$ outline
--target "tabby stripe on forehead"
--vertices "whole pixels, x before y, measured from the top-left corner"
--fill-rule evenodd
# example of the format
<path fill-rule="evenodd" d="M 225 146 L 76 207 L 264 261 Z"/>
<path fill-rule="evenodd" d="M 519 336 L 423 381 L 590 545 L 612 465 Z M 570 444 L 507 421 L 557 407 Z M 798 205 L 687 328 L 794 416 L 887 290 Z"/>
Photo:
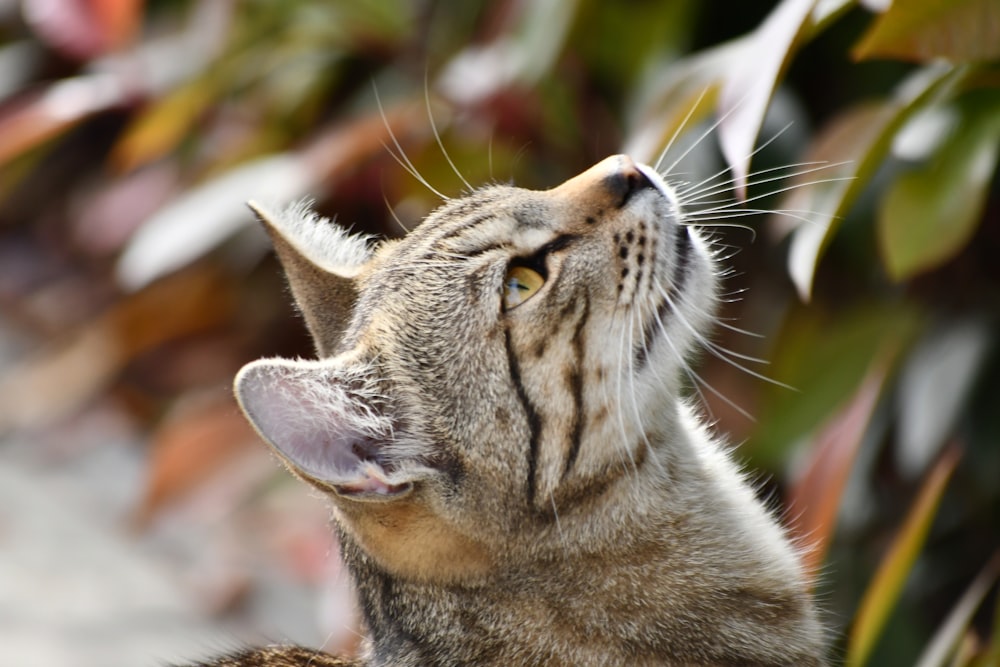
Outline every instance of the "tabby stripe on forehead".
<path fill-rule="evenodd" d="M 580 449 L 584 422 L 583 387 L 583 373 L 585 349 L 584 344 L 584 330 L 589 318 L 589 299 L 583 298 L 583 310 L 577 322 L 571 342 L 573 351 L 572 370 L 569 375 L 569 380 L 574 406 L 574 410 L 568 450 L 563 472 L 562 479 L 567 477 L 576 461 Z"/>
<path fill-rule="evenodd" d="M 436 236 L 426 242 L 422 259 L 434 258 L 442 253 L 450 254 L 454 257 L 468 259 L 496 249 L 506 247 L 507 243 L 488 243 L 470 250 L 461 247 L 461 237 L 467 232 L 485 223 L 495 221 L 496 217 L 492 214 L 484 214 L 463 223 L 457 227 L 442 231 Z M 454 239 L 459 239 L 457 243 Z"/>
<path fill-rule="evenodd" d="M 511 380 L 523 408 L 530 433 L 527 460 L 528 469 L 527 482 L 527 496 L 529 505 L 533 505 L 536 491 L 536 476 L 539 441 L 542 428 L 542 420 L 523 387 L 519 364 L 512 342 L 509 328 L 505 328 L 505 342 Z"/>
<path fill-rule="evenodd" d="M 492 212 L 484 212 L 469 219 L 459 221 L 455 227 L 449 229 L 432 241 L 432 245 L 436 245 L 443 241 L 460 236 L 486 222 L 492 221 L 496 219 L 496 215 Z"/>
<path fill-rule="evenodd" d="M 466 258 L 472 258 L 489 252 L 508 248 L 509 244 L 506 242 L 496 242 L 494 243 L 489 243 L 471 250 L 463 251 L 462 254 Z"/>

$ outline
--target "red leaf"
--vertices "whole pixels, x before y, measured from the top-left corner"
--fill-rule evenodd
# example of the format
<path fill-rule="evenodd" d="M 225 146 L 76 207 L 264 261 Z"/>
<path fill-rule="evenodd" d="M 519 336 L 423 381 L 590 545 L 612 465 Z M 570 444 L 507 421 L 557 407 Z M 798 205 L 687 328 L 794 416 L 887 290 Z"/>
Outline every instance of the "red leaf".
<path fill-rule="evenodd" d="M 803 557 L 805 570 L 811 573 L 819 570 L 833 535 L 844 489 L 862 440 L 883 387 L 886 375 L 886 363 L 876 364 L 848 403 L 826 423 L 814 439 L 805 470 L 791 490 L 788 504 L 792 513 L 797 515 L 792 527 L 799 540 L 809 546 Z"/>
<path fill-rule="evenodd" d="M 142 0 L 23 0 L 25 20 L 43 42 L 66 55 L 81 60 L 89 60 L 121 47 L 129 41 L 135 32 L 142 11 Z"/>

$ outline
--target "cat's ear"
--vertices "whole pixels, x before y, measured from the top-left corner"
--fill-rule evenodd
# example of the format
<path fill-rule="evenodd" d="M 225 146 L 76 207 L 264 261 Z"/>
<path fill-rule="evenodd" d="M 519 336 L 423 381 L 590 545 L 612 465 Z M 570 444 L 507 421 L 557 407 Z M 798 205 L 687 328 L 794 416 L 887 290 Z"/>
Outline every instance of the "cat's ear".
<path fill-rule="evenodd" d="M 292 472 L 320 487 L 355 500 L 391 500 L 405 495 L 412 489 L 413 473 L 401 471 L 391 452 L 392 423 L 377 392 L 367 389 L 364 377 L 328 362 L 264 359 L 244 366 L 236 377 L 235 390 L 240 405 L 256 429 Z"/>
<path fill-rule="evenodd" d="M 293 296 L 303 315 L 321 357 L 329 356 L 334 353 L 351 317 L 357 293 L 355 278 L 372 256 L 372 243 L 370 237 L 349 234 L 346 230 L 311 211 L 305 202 L 295 204 L 283 210 L 275 212 L 255 202 L 248 202 L 249 206 L 264 224 L 287 276 Z"/>

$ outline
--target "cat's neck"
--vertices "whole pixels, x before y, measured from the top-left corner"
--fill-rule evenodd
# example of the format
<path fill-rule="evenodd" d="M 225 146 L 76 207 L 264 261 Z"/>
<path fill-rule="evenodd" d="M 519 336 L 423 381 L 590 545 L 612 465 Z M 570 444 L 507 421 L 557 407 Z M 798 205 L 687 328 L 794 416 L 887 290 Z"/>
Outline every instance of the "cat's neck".
<path fill-rule="evenodd" d="M 656 451 L 669 451 L 674 455 L 640 466 L 620 492 L 633 494 L 632 511 L 616 517 L 615 530 L 591 536 L 600 542 L 581 546 L 556 538 L 547 552 L 535 551 L 532 561 L 499 566 L 489 577 L 472 583 L 446 587 L 403 580 L 384 572 L 344 535 L 344 557 L 356 578 L 366 619 L 377 644 L 373 648 L 374 664 L 438 664 L 428 656 L 448 664 L 658 664 L 697 665 L 706 664 L 815 665 L 821 632 L 813 618 L 798 560 L 725 453 L 682 408 L 669 444 L 655 442 Z M 573 533 L 571 524 L 560 529 Z"/>

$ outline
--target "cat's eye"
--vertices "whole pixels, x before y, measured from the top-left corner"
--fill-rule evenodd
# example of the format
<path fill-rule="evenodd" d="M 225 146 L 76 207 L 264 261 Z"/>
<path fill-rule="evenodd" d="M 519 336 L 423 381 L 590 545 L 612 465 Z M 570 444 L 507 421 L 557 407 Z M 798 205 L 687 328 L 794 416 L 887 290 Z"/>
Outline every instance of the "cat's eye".
<path fill-rule="evenodd" d="M 519 305 L 531 297 L 543 286 L 545 279 L 539 272 L 522 265 L 514 265 L 509 268 L 505 277 L 503 289 L 503 306 L 505 310 L 509 310 Z"/>

